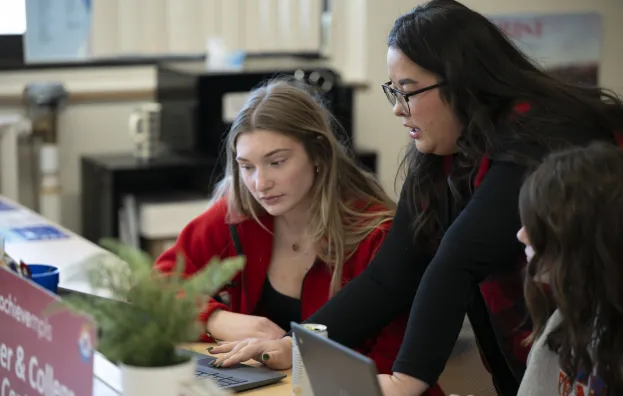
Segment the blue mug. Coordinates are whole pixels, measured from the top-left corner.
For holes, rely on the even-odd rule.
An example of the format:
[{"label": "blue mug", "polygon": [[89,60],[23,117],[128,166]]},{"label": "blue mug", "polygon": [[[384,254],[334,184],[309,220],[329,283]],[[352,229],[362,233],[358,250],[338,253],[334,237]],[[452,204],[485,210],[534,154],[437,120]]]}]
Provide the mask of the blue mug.
[{"label": "blue mug", "polygon": [[58,267],[53,266],[49,265],[39,264],[29,264],[28,266],[31,272],[31,280],[35,283],[44,288],[56,294],[58,293],[59,275],[59,271]]}]

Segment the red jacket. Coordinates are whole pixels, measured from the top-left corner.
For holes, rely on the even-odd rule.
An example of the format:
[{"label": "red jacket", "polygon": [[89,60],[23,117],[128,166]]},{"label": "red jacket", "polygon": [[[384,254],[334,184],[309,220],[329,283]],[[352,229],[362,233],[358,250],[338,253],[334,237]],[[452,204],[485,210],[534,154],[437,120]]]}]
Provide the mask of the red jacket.
[{"label": "red jacket", "polygon": [[[243,251],[247,260],[245,268],[233,280],[225,290],[230,296],[229,306],[212,299],[200,315],[201,322],[205,324],[210,314],[218,308],[244,314],[253,314],[261,296],[271,258],[273,235],[254,220],[244,220],[236,225]],[[226,218],[227,206],[226,200],[220,200],[204,213],[189,223],[181,233],[175,245],[160,256],[156,262],[156,268],[165,273],[171,272],[174,267],[176,252],[182,251],[187,259],[185,274],[190,275],[198,271],[214,256],[224,258],[237,255]],[[379,373],[391,373],[391,369],[401,344],[408,318],[408,311],[386,326],[372,341],[357,349],[376,362]],[[324,263],[317,261],[304,278],[301,297],[301,306],[302,320],[306,319],[321,307],[328,300],[331,275]],[[362,242],[343,267],[343,286],[364,270],[377,251],[386,235],[392,222],[388,221],[374,231]],[[273,217],[267,215],[259,219],[270,232],[273,228]],[[214,341],[205,333],[201,340],[208,342]]]}]

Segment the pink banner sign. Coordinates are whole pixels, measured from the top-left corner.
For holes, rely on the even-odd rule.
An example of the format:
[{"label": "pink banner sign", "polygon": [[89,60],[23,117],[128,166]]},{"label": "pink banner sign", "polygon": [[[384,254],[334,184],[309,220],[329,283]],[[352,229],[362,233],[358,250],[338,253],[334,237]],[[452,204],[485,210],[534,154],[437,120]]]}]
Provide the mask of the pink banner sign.
[{"label": "pink banner sign", "polygon": [[0,395],[13,396],[34,395],[53,396],[80,396],[93,394],[93,353],[96,342],[95,323],[87,316],[65,310],[47,315],[45,311],[60,301],[59,297],[19,276],[0,265]]}]

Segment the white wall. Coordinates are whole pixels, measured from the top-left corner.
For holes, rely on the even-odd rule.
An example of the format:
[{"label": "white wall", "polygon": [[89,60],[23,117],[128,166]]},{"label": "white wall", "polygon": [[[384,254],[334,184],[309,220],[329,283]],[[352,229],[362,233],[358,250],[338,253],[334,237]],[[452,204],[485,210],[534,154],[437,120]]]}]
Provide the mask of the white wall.
[{"label": "white wall", "polygon": [[[385,61],[387,36],[395,18],[404,12],[408,11],[423,1],[403,0],[384,1],[368,0],[366,35],[362,38],[367,44],[366,64],[367,72],[366,76],[371,88],[357,96],[356,142],[360,147],[375,148],[380,151],[380,178],[385,188],[393,192],[398,161],[409,139],[406,131],[392,113],[390,106],[379,86],[387,80],[387,71]],[[557,13],[583,11],[593,11],[602,14],[603,35],[599,81],[601,85],[623,94],[623,0],[526,0],[522,2],[506,0],[463,0],[464,4],[484,14],[523,12],[553,12]]]},{"label": "white wall", "polygon": [[363,40],[366,44],[366,81],[369,87],[356,96],[355,119],[356,145],[361,148],[377,150],[378,154],[378,171],[379,177],[385,189],[390,193],[400,190],[399,183],[394,189],[394,182],[400,159],[406,145],[411,141],[406,130],[393,115],[391,106],[381,89],[381,84],[388,80],[388,74],[386,64],[387,37],[396,17],[414,7],[418,2],[403,0],[381,2],[373,0],[368,0],[367,8],[365,36]]}]

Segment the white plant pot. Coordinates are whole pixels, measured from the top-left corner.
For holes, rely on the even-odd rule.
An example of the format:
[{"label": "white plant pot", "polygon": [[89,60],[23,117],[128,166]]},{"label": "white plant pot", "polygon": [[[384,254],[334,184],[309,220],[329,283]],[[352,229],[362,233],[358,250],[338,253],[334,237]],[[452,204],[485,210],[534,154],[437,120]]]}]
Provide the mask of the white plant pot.
[{"label": "white plant pot", "polygon": [[193,358],[188,361],[174,366],[158,367],[138,367],[125,365],[121,364],[123,396],[179,396],[184,394],[184,387],[194,381],[196,362]]}]

